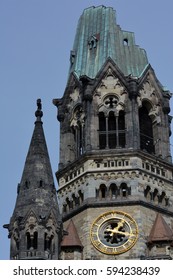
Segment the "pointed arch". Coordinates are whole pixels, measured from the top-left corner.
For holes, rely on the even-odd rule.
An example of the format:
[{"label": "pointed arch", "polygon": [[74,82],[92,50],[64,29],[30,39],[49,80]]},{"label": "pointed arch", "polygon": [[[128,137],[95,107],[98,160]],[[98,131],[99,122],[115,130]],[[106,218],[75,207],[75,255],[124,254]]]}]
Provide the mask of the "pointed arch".
[{"label": "pointed arch", "polygon": [[85,115],[81,104],[79,104],[74,108],[73,112],[73,116],[72,116],[70,125],[72,130],[72,132],[74,136],[74,141],[75,145],[74,150],[76,157],[78,157],[84,153],[84,149],[85,137],[84,133],[85,119]]},{"label": "pointed arch", "polygon": [[115,108],[115,110],[111,109],[108,113],[109,114],[105,114],[105,112],[101,111],[98,116],[99,118],[99,148],[101,149],[105,149],[107,148],[111,149],[120,148],[124,148],[126,144],[125,135],[125,114],[124,110],[120,110],[118,113]]},{"label": "pointed arch", "polygon": [[29,232],[26,232],[26,246],[27,248],[25,249],[30,250],[36,250],[38,245],[38,233],[36,230],[32,235],[31,232],[27,231]]},{"label": "pointed arch", "polygon": [[149,114],[149,112],[151,109],[151,105],[148,101],[144,101],[139,109],[139,118],[140,136],[140,146],[141,150],[143,150],[153,154],[155,151],[153,135],[153,127],[152,120]]}]

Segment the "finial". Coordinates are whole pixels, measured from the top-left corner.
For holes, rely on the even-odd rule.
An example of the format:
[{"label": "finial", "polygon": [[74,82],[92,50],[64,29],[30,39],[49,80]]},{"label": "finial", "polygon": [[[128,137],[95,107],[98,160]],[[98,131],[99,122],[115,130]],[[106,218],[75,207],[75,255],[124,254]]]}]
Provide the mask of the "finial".
[{"label": "finial", "polygon": [[43,115],[42,108],[41,99],[37,99],[37,111],[35,113],[36,118],[37,116],[37,120],[35,121],[41,121],[41,119]]}]

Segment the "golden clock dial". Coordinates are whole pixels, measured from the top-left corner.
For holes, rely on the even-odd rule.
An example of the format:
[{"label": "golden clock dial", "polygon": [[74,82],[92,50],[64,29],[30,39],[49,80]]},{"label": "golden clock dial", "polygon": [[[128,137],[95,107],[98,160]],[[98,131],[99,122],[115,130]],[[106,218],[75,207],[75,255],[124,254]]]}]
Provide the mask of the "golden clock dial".
[{"label": "golden clock dial", "polygon": [[101,252],[107,254],[111,255],[120,254],[125,252],[131,249],[135,244],[137,240],[138,236],[138,229],[136,221],[128,214],[124,212],[120,211],[111,211],[104,213],[97,218],[93,223],[91,227],[90,234],[91,241],[95,248]]}]

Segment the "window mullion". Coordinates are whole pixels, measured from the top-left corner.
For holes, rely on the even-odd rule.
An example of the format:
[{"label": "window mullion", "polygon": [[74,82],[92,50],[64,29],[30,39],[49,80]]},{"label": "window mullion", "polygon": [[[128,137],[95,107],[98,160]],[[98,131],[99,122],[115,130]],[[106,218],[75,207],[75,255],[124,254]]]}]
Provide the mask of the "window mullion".
[{"label": "window mullion", "polygon": [[109,148],[108,138],[109,140],[108,133],[109,133],[108,130],[108,116],[106,116],[106,148]]},{"label": "window mullion", "polygon": [[117,147],[119,147],[119,131],[118,120],[118,116],[115,116],[116,124],[116,139]]}]

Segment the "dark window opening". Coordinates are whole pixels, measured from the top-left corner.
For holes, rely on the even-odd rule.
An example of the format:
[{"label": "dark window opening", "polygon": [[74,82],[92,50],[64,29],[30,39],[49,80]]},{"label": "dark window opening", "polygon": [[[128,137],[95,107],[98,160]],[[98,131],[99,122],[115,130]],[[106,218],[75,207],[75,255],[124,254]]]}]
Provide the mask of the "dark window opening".
[{"label": "dark window opening", "polygon": [[38,235],[38,233],[36,232],[34,232],[33,244],[33,248],[36,249],[37,249]]},{"label": "dark window opening", "polygon": [[71,202],[68,197],[67,199],[66,197],[66,204],[68,208],[69,211],[71,208]]},{"label": "dark window opening", "polygon": [[43,187],[43,182],[44,181],[40,180],[39,185],[41,187]]},{"label": "dark window opening", "polygon": [[112,110],[107,117],[105,116],[103,112],[99,113],[99,145],[100,149],[104,149],[107,148],[111,149],[118,148],[124,148],[126,143],[125,138],[125,116],[124,111],[120,111],[119,114],[119,116],[115,116],[114,112]]},{"label": "dark window opening", "polygon": [[106,186],[102,184],[101,186],[100,184],[100,198],[106,198]]},{"label": "dark window opening", "polygon": [[123,41],[124,46],[128,46],[128,39],[126,37]]},{"label": "dark window opening", "polygon": [[141,149],[150,153],[155,153],[155,150],[153,138],[153,132],[152,121],[149,115],[149,113],[146,107],[144,106],[142,106],[139,110],[139,116],[140,134],[140,147]]},{"label": "dark window opening", "polygon": [[163,191],[159,197],[159,203],[162,203],[166,195],[165,191],[164,193]]},{"label": "dark window opening", "polygon": [[147,162],[146,165],[146,170],[150,170],[150,166]]},{"label": "dark window opening", "polygon": [[45,233],[44,238],[44,250],[48,250],[51,251],[52,247],[52,242],[53,236],[52,235],[50,236],[49,237],[47,233]]},{"label": "dark window opening", "polygon": [[111,112],[109,113],[108,124],[108,145],[110,149],[116,148],[117,145],[116,140],[116,119],[113,112]]},{"label": "dark window opening", "polygon": [[28,251],[31,247],[31,240],[30,233],[28,233],[26,234],[27,242],[27,249]]},{"label": "dark window opening", "polygon": [[119,113],[118,122],[119,137],[118,141],[119,139],[119,146],[123,148],[123,146],[124,148],[126,143],[125,142],[125,118],[124,111],[120,111]]},{"label": "dark window opening", "polygon": [[65,203],[63,206],[63,213],[66,213],[67,211],[67,205]]},{"label": "dark window opening", "polygon": [[29,186],[29,181],[26,180],[25,183],[25,188],[27,188],[28,190]]},{"label": "dark window opening", "polygon": [[82,203],[84,200],[84,196],[81,190],[80,189],[78,193],[79,197],[79,203]]},{"label": "dark window opening", "polygon": [[149,195],[151,189],[148,185],[144,191],[144,197],[146,197],[146,199]]},{"label": "dark window opening", "polygon": [[71,150],[74,151],[76,157],[78,157],[84,153],[85,136],[84,133],[84,122],[83,111],[81,106],[78,106],[75,110],[74,112],[75,126],[72,126],[72,132],[74,136],[75,147],[74,145],[73,149],[71,146]]},{"label": "dark window opening", "polygon": [[106,119],[103,112],[99,113],[99,139],[100,149],[105,149],[106,147]]},{"label": "dark window opening", "polygon": [[128,188],[126,184],[127,183],[122,183],[120,187],[121,191],[122,198],[123,197],[127,197],[130,193],[130,189],[128,189]]},{"label": "dark window opening", "polygon": [[36,232],[33,233],[35,234],[31,236],[29,232],[26,233],[27,243],[27,250],[32,249],[37,249],[38,237],[38,233]]},{"label": "dark window opening", "polygon": [[118,189],[116,185],[117,184],[111,184],[110,187],[110,195],[112,199],[115,199],[118,195]]},{"label": "dark window opening", "polygon": [[154,189],[153,195],[153,199],[155,202],[157,198],[158,200],[158,190],[156,189]]},{"label": "dark window opening", "polygon": [[79,124],[78,131],[78,142],[77,140],[78,144],[78,155],[81,155],[83,153],[83,149],[82,136],[82,128],[81,124]]}]

